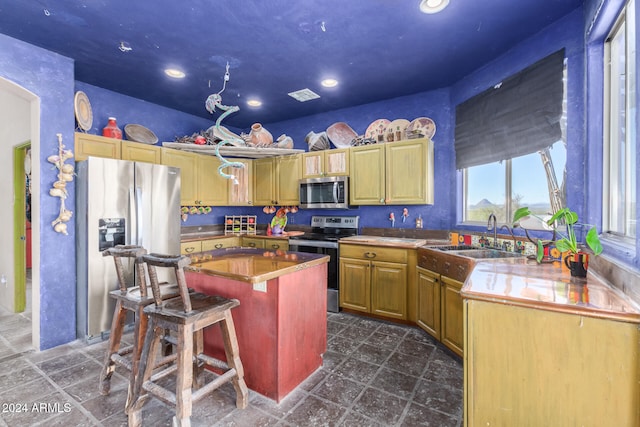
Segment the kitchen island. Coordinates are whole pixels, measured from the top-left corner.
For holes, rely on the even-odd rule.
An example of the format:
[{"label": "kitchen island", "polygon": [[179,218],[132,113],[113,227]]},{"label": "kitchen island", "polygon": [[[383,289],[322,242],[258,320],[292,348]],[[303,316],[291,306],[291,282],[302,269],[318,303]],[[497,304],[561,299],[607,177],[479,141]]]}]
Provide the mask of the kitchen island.
[{"label": "kitchen island", "polygon": [[540,265],[525,259],[502,259],[498,261],[481,261],[476,264],[462,290],[464,301],[464,418],[465,426],[577,425],[584,426],[640,426],[640,308],[632,301],[590,271],[586,279],[574,278],[560,262]]},{"label": "kitchen island", "polygon": [[[200,292],[238,299],[241,305],[232,311],[246,381],[249,388],[269,398],[279,402],[305,379],[322,366],[322,357],[326,349],[326,292],[328,256],[312,254],[249,248],[228,248],[199,253],[191,255],[192,263],[185,272],[188,287]],[[219,328],[211,328],[204,331],[205,353],[225,361],[224,349]]]}]

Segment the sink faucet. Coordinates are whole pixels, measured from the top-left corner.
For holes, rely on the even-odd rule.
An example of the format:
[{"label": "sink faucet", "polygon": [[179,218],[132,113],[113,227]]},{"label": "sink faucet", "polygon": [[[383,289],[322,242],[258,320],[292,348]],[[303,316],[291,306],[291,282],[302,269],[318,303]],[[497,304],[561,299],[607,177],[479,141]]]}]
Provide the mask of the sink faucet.
[{"label": "sink faucet", "polygon": [[497,247],[497,219],[493,212],[489,216],[487,226],[487,230],[489,231],[493,230],[493,247]]}]

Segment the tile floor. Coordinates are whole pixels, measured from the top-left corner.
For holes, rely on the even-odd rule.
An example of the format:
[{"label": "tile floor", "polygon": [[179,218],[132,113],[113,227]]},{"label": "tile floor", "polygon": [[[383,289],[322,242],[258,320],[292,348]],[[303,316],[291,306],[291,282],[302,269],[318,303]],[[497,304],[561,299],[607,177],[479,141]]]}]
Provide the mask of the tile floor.
[{"label": "tile floor", "polygon": [[[251,391],[249,408],[242,410],[235,408],[234,390],[229,384],[195,404],[191,420],[193,426],[394,426],[462,426],[462,362],[418,328],[398,325],[343,313],[329,313],[328,318],[328,349],[324,359],[324,365],[279,404]],[[126,426],[127,419],[122,409],[126,395],[126,378],[117,372],[112,381],[112,390],[110,396],[101,396],[98,390],[98,377],[107,343],[87,345],[79,341],[41,352],[31,351],[30,314],[9,314],[0,312],[0,426]],[[171,426],[172,411],[158,400],[151,400],[143,409],[144,424],[150,426]]]}]

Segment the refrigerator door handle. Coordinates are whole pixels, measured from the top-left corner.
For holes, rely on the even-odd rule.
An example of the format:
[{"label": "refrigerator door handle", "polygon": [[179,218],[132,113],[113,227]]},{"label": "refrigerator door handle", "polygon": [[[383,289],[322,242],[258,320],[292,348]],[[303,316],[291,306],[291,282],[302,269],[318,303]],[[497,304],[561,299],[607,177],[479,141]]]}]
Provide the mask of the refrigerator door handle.
[{"label": "refrigerator door handle", "polygon": [[142,189],[139,187],[135,187],[135,207],[136,225],[135,230],[136,228],[136,243],[134,244],[141,246],[142,244],[143,221],[142,196]]}]

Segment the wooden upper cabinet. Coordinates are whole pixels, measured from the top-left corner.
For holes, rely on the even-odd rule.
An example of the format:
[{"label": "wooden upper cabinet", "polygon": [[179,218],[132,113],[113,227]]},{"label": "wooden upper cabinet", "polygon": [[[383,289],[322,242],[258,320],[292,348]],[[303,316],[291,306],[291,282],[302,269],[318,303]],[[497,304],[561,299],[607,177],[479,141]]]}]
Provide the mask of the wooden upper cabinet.
[{"label": "wooden upper cabinet", "polygon": [[371,145],[352,148],[350,155],[350,202],[354,205],[407,204],[433,204],[433,142],[427,139],[417,139],[398,142]]},{"label": "wooden upper cabinet", "polygon": [[385,198],[385,169],[384,144],[376,144],[374,145],[356,147],[351,150],[350,157],[350,203],[353,205],[379,205],[384,204]]},{"label": "wooden upper cabinet", "polygon": [[198,190],[197,171],[198,155],[194,153],[166,148],[162,147],[162,164],[180,168],[181,174],[181,205],[190,205],[197,204],[198,196]]},{"label": "wooden upper cabinet", "polygon": [[417,139],[402,142],[385,144],[386,190],[386,204],[433,204],[433,142],[425,139]]},{"label": "wooden upper cabinet", "polygon": [[228,192],[229,180],[220,175],[218,169],[221,164],[220,160],[216,156],[202,155],[197,155],[196,169],[197,195],[197,204],[208,206],[225,206],[228,202]]},{"label": "wooden upper cabinet", "polygon": [[75,147],[74,153],[76,161],[86,160],[89,156],[116,159],[121,159],[121,140],[83,133],[75,133],[74,137]]},{"label": "wooden upper cabinet", "polygon": [[232,174],[236,177],[237,183],[232,180],[228,180],[228,205],[233,206],[253,206],[253,164],[252,160],[244,159],[233,159],[234,162],[238,162],[243,164],[244,168],[229,168],[225,169],[226,173]]},{"label": "wooden upper cabinet", "polygon": [[253,178],[254,205],[262,206],[277,205],[299,205],[299,181],[301,177],[301,161],[299,155],[289,155],[270,158],[254,159]]},{"label": "wooden upper cabinet", "polygon": [[121,159],[126,160],[157,164],[161,164],[161,147],[159,146],[128,141],[121,141]]},{"label": "wooden upper cabinet", "polygon": [[253,176],[254,204],[260,206],[276,205],[276,193],[274,183],[275,181],[276,165],[272,158],[254,159],[253,166]]},{"label": "wooden upper cabinet", "polygon": [[313,178],[326,176],[349,175],[349,155],[350,151],[347,147],[343,149],[335,149],[309,152],[302,154],[302,178]]},{"label": "wooden upper cabinet", "polygon": [[276,175],[277,189],[276,199],[278,205],[299,205],[299,181],[301,177],[301,163],[299,155],[288,155],[286,156],[277,157],[274,159],[277,163],[277,171]]}]

